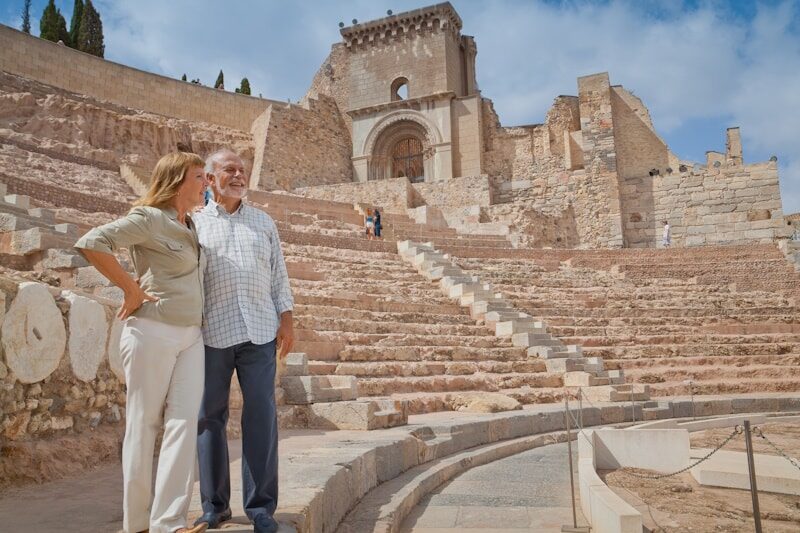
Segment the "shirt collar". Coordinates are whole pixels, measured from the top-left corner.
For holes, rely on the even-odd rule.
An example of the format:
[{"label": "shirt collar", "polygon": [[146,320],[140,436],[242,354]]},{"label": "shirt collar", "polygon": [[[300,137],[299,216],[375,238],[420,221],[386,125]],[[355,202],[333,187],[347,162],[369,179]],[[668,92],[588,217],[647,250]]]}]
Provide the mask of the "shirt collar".
[{"label": "shirt collar", "polygon": [[166,207],[161,210],[171,219],[177,221],[178,217],[178,215],[177,210],[173,207]]},{"label": "shirt collar", "polygon": [[245,200],[243,199],[239,206],[237,210],[232,213],[228,213],[224,206],[218,203],[212,198],[211,198],[206,206],[205,211],[209,214],[215,217],[222,213],[226,215],[231,216],[238,214],[244,209],[245,204]]}]

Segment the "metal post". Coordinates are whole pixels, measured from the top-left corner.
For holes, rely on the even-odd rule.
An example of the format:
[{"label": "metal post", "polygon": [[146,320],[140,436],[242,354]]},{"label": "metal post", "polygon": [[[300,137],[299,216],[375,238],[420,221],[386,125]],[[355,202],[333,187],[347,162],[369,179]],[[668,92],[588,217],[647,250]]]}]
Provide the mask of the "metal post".
[{"label": "metal post", "polygon": [[570,416],[569,408],[568,397],[565,393],[564,399],[565,407],[565,413],[567,440],[569,472],[571,492],[572,512],[573,522],[572,526],[564,525],[561,529],[562,533],[587,533],[590,529],[583,527],[577,527],[577,521],[575,495],[572,454]]},{"label": "metal post", "polygon": [[751,429],[749,420],[744,420],[744,428],[749,475],[754,520],[756,533],[762,533],[759,503],[753,452]]}]

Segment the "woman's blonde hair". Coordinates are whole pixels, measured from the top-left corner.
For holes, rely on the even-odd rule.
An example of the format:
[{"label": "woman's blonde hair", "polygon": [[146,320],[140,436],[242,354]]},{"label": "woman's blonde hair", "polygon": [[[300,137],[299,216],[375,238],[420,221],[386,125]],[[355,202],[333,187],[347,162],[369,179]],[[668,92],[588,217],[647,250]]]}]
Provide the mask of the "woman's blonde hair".
[{"label": "woman's blonde hair", "polygon": [[182,152],[172,152],[162,157],[155,166],[151,178],[149,188],[145,194],[135,202],[133,206],[148,206],[162,208],[169,206],[175,197],[188,169],[195,166],[204,167],[204,160],[194,153]]}]

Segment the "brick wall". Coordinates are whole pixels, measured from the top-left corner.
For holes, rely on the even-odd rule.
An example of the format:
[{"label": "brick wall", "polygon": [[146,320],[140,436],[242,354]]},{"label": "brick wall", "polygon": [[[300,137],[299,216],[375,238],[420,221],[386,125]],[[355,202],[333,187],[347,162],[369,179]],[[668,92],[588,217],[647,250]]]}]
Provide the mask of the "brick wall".
[{"label": "brick wall", "polygon": [[195,85],[155,74],[142,71],[106,60],[20,32],[9,27],[0,25],[0,63],[2,70],[49,84],[77,93],[89,95],[129,107],[178,118],[213,123],[249,132],[252,122],[272,101]]}]

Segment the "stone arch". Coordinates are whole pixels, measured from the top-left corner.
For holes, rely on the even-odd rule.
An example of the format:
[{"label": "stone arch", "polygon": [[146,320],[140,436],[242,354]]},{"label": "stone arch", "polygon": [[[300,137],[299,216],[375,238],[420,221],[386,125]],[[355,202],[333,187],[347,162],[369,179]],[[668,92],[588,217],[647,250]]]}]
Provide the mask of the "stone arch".
[{"label": "stone arch", "polygon": [[438,132],[427,121],[408,112],[402,112],[382,121],[374,128],[372,138],[368,139],[368,158],[367,179],[371,180],[404,177],[416,182],[429,180],[433,173],[433,158]]},{"label": "stone arch", "polygon": [[442,143],[442,135],[436,126],[426,117],[422,113],[411,110],[399,110],[388,114],[378,121],[367,136],[363,145],[362,153],[368,156],[373,154],[376,142],[381,135],[388,129],[400,122],[416,122],[424,129],[425,133],[426,141],[428,145],[437,145]]}]

